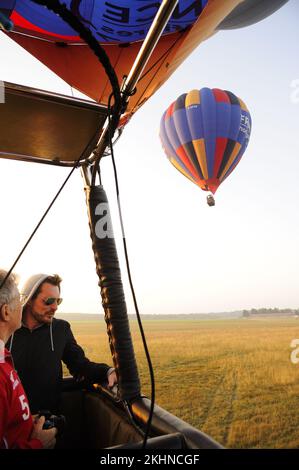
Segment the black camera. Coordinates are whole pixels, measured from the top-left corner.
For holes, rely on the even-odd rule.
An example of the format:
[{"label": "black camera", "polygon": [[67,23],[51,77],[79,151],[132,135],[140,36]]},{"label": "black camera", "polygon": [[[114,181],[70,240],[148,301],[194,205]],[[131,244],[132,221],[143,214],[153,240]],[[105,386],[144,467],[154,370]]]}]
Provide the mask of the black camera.
[{"label": "black camera", "polygon": [[64,431],[66,423],[66,421],[65,416],[61,415],[53,415],[50,411],[46,410],[43,410],[38,413],[39,417],[43,416],[45,417],[45,421],[43,427],[43,429],[50,429],[54,427],[57,428],[57,435],[62,435]]}]

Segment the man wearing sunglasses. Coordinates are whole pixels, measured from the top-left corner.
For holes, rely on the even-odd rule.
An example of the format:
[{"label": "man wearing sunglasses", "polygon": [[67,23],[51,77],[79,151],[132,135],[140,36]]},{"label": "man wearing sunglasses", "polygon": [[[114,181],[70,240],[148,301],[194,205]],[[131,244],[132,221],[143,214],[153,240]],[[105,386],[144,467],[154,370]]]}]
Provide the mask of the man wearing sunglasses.
[{"label": "man wearing sunglasses", "polygon": [[71,374],[78,380],[86,379],[92,383],[108,381],[108,386],[113,387],[117,380],[115,370],[108,365],[91,362],[85,355],[83,350],[77,343],[71,330],[70,324],[64,320],[54,318],[55,313],[62,300],[60,296],[60,288],[61,278],[57,275],[38,274],[30,277],[23,286],[21,293],[23,304],[22,325],[9,340],[7,344],[28,397],[32,413],[36,413],[40,410],[49,410],[53,413],[59,412],[59,404],[62,386],[62,361],[66,364]]}]

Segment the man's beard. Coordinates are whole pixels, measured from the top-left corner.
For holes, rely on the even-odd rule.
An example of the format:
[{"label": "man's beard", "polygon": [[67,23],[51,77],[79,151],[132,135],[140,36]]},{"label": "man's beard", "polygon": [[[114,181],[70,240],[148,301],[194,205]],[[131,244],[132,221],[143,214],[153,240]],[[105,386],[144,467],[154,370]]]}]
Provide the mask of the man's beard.
[{"label": "man's beard", "polygon": [[37,312],[33,311],[31,311],[31,314],[36,321],[41,324],[49,324],[52,322],[54,314],[52,312],[48,312],[45,314],[41,314]]}]

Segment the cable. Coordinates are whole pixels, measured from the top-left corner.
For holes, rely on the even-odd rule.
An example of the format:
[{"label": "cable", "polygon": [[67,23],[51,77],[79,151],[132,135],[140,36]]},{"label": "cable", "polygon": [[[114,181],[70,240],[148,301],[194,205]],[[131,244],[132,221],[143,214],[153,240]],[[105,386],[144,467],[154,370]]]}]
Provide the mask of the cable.
[{"label": "cable", "polygon": [[[174,47],[182,38],[182,36],[178,36],[174,42],[169,48],[169,49],[162,54],[156,61],[141,77],[138,82],[139,84],[141,80],[145,78],[147,74],[153,70],[157,65],[160,62],[168,56]],[[138,108],[138,104],[143,102],[143,97],[145,96],[148,89],[160,70],[163,65],[164,61],[159,65],[159,66],[156,71],[150,79],[147,84],[138,98],[137,102],[135,104],[134,109]],[[187,28],[186,29],[181,31],[181,33],[186,32]]]},{"label": "cable", "polygon": [[[124,227],[121,208],[119,187],[118,180],[117,170],[115,161],[113,148],[112,137],[111,133],[109,131],[109,142],[113,166],[116,191],[119,215],[121,227],[124,250],[129,281],[131,291],[138,323],[146,357],[148,364],[151,382],[151,404],[149,416],[146,427],[146,431],[144,436],[143,445],[143,450],[146,446],[146,443],[150,432],[152,419],[154,410],[155,398],[155,383],[153,367],[148,349],[146,340],[140,315],[132,279],[129,260]],[[108,118],[110,123],[110,106],[111,94],[108,101]],[[110,124],[109,127],[110,130]]]},{"label": "cable", "polygon": [[[181,36],[178,36],[174,42],[168,49],[168,50],[163,53],[146,72],[142,75],[138,81],[138,83],[145,78],[147,74],[151,72],[151,71],[164,57],[168,55],[177,43],[180,39],[181,41]],[[180,31],[180,33],[186,32],[185,31],[185,30]]]},{"label": "cable", "polygon": [[39,228],[52,207],[65,186],[78,164],[81,157],[81,154],[79,158],[72,168],[72,169],[54,197],[53,199],[44,213],[25,244],[21,250],[19,254],[9,270],[6,275],[0,286],[0,290],[2,288],[18,262],[29,244]]},{"label": "cable", "polygon": [[99,166],[97,172],[98,172],[99,184],[102,185],[101,173],[100,168]]}]

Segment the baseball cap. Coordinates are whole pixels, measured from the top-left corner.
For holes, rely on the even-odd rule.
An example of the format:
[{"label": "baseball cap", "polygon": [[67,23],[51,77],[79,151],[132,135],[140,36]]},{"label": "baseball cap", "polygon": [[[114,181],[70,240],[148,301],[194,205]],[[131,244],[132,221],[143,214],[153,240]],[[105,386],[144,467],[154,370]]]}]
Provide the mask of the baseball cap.
[{"label": "baseball cap", "polygon": [[21,285],[19,287],[23,308],[27,303],[32,297],[39,287],[45,280],[47,278],[51,275],[47,274],[41,273],[39,274],[35,274],[30,277]]}]

